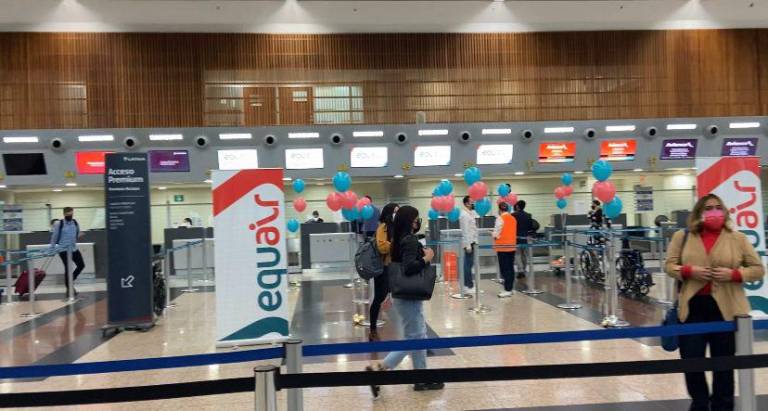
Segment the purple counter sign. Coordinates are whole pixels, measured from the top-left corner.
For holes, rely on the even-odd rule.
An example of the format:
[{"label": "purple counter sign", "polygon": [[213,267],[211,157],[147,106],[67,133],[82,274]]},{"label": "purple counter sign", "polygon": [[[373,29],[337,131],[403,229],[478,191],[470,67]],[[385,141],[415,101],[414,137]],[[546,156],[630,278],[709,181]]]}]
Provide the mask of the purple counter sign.
[{"label": "purple counter sign", "polygon": [[758,142],[758,138],[726,138],[723,143],[721,155],[724,156],[734,157],[749,156],[755,156]]},{"label": "purple counter sign", "polygon": [[190,167],[189,154],[187,150],[149,150],[150,170],[152,172],[190,172]]},{"label": "purple counter sign", "polygon": [[668,139],[663,142],[661,157],[662,160],[695,159],[698,139]]}]

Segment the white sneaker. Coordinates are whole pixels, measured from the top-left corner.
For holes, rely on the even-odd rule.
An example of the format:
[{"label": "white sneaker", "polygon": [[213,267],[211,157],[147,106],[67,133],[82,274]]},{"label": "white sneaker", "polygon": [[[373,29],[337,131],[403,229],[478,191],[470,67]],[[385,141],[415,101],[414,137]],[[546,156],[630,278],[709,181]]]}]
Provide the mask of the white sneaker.
[{"label": "white sneaker", "polygon": [[512,296],[513,294],[513,292],[511,291],[503,291],[498,294],[498,298],[508,298]]},{"label": "white sneaker", "polygon": [[475,288],[473,287],[471,288],[465,288],[465,293],[468,294],[475,294]]}]

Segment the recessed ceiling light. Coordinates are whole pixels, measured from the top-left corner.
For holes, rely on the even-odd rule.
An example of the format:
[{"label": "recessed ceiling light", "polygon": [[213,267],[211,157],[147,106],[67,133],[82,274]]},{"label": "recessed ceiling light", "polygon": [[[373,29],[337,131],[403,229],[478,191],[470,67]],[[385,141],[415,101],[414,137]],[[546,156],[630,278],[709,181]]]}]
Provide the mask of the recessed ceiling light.
[{"label": "recessed ceiling light", "polygon": [[752,128],[756,128],[760,127],[760,123],[758,122],[732,122],[734,123],[730,123],[729,127],[732,129],[741,129]]},{"label": "recessed ceiling light", "polygon": [[697,124],[691,124],[685,123],[687,124],[667,124],[666,127],[667,130],[693,130],[697,128]]},{"label": "recessed ceiling light", "polygon": [[54,192],[62,192],[63,190],[64,189],[57,188],[52,190]]},{"label": "recessed ceiling light", "polygon": [[400,179],[404,178],[404,176],[400,174],[396,175],[394,175],[395,180],[396,179]]},{"label": "recessed ceiling light", "polygon": [[610,126],[606,126],[605,131],[608,132],[614,132],[631,131],[635,131],[637,126],[633,125],[608,125]]},{"label": "recessed ceiling light", "polygon": [[481,133],[484,135],[508,135],[512,133],[512,130],[509,128],[503,128],[499,129],[482,129]]},{"label": "recessed ceiling light", "polygon": [[585,172],[581,170],[576,170],[578,171],[574,171],[574,174],[582,174]]},{"label": "recessed ceiling light", "polygon": [[385,136],[383,131],[353,131],[353,137],[381,137]]},{"label": "recessed ceiling light", "polygon": [[525,173],[521,171],[518,171],[513,174],[519,176],[526,174]]},{"label": "recessed ceiling light", "polygon": [[250,133],[220,133],[219,135],[219,139],[222,140],[247,140],[252,139],[252,134]]},{"label": "recessed ceiling light", "polygon": [[67,187],[76,187],[77,185],[77,183],[73,182],[69,182],[64,185]]},{"label": "recessed ceiling light", "polygon": [[641,168],[636,168],[632,171],[637,172],[642,172],[645,171]]},{"label": "recessed ceiling light", "polygon": [[292,181],[292,178],[290,177],[285,177],[284,176],[283,181]]},{"label": "recessed ceiling light", "polygon": [[422,130],[419,130],[418,133],[419,136],[439,136],[448,135],[449,131],[446,129],[426,129]]},{"label": "recessed ceiling light", "polygon": [[157,188],[159,189],[157,190],[167,190],[167,187],[163,186],[161,186]]},{"label": "recessed ceiling light", "polygon": [[6,143],[37,143],[39,142],[39,138],[35,136],[14,136],[10,137],[3,137],[3,142]]},{"label": "recessed ceiling light", "polygon": [[181,134],[150,134],[148,138],[152,141],[174,141],[183,140],[183,135]]},{"label": "recessed ceiling light", "polygon": [[318,138],[320,137],[319,133],[315,132],[295,132],[293,133],[288,133],[288,138],[293,139],[307,139]]},{"label": "recessed ceiling light", "polygon": [[0,189],[6,189],[7,187],[6,185],[0,184]]},{"label": "recessed ceiling light", "polygon": [[574,127],[548,127],[544,129],[544,133],[550,134],[553,133],[570,133],[574,132]]},{"label": "recessed ceiling light", "polygon": [[112,135],[85,135],[81,136],[78,136],[78,141],[81,142],[105,142],[114,141],[114,136]]},{"label": "recessed ceiling light", "polygon": [[461,173],[456,173],[455,172],[454,177],[463,177],[463,174]]},{"label": "recessed ceiling light", "polygon": [[203,181],[205,182],[203,183],[211,184],[212,182],[212,180],[211,179],[207,179]]}]

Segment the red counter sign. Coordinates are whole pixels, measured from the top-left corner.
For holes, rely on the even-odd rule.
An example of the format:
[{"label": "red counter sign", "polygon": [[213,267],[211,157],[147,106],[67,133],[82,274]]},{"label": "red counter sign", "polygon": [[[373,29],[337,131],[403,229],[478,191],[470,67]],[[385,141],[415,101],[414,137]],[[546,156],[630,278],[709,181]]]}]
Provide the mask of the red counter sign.
[{"label": "red counter sign", "polygon": [[606,140],[601,142],[600,154],[600,158],[604,160],[615,161],[627,161],[635,159],[636,151],[636,139],[625,139],[623,140]]},{"label": "red counter sign", "polygon": [[547,142],[540,144],[538,159],[540,163],[555,163],[572,162],[575,160],[576,150],[576,142]]},{"label": "red counter sign", "polygon": [[102,151],[90,151],[86,152],[76,152],[76,164],[78,173],[82,175],[87,174],[105,174],[105,155],[112,152]]}]

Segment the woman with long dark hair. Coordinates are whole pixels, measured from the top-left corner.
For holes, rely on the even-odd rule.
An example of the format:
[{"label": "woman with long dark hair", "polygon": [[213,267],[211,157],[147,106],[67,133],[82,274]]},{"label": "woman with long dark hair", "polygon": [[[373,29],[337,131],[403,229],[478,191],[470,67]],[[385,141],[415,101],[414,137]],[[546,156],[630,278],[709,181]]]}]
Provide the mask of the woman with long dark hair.
[{"label": "woman with long dark hair", "polygon": [[[412,276],[418,274],[429,266],[434,256],[434,252],[429,248],[424,248],[415,235],[421,229],[421,220],[417,209],[410,206],[399,207],[394,219],[392,240],[390,250],[393,263],[399,263],[404,276]],[[423,313],[423,301],[419,300],[399,298],[393,295],[393,305],[401,320],[404,338],[409,340],[426,339],[426,324]],[[390,352],[382,362],[365,368],[370,371],[381,371],[394,369],[406,356],[408,352]],[[426,350],[417,350],[410,352],[414,369],[426,369]],[[444,387],[444,383],[419,383],[414,386],[415,391],[438,390]],[[380,386],[371,386],[373,396],[378,398]]]},{"label": "woman with long dark hair", "polygon": [[[686,324],[707,322],[732,321],[736,316],[749,314],[750,307],[742,283],[760,281],[764,275],[764,268],[753,246],[743,233],[733,230],[727,208],[719,197],[711,193],[702,197],[695,205],[689,217],[687,232],[682,230],[675,233],[668,247],[665,272],[679,281],[679,321]],[[691,410],[734,410],[734,374],[733,370],[714,371],[711,396],[704,372],[685,373],[686,386],[692,399]],[[681,358],[705,358],[708,345],[711,357],[730,356],[735,355],[735,335],[731,332],[678,336]]]},{"label": "woman with long dark hair", "polygon": [[389,277],[386,272],[391,261],[391,245],[394,228],[393,227],[394,216],[399,208],[398,204],[394,203],[389,203],[383,208],[379,217],[379,224],[375,232],[376,246],[381,256],[384,267],[384,272],[373,279],[374,283],[374,297],[370,306],[369,315],[370,322],[369,341],[375,341],[379,339],[377,331],[377,323],[381,307],[389,292]]}]

